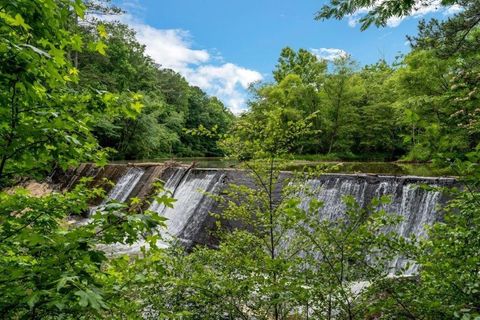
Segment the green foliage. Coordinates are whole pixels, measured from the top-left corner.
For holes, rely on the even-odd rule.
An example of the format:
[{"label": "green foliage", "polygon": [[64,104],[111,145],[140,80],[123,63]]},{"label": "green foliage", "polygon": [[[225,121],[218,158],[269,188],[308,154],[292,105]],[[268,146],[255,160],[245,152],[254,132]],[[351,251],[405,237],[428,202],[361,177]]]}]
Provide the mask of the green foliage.
[{"label": "green foliage", "polygon": [[[142,295],[157,314],[196,319],[222,318],[245,319],[283,319],[312,317],[322,319],[330,319],[334,313],[353,319],[361,309],[352,303],[358,294],[352,291],[351,286],[357,281],[368,279],[373,282],[382,280],[388,272],[387,264],[397,252],[391,245],[397,237],[391,233],[381,233],[385,228],[396,223],[398,219],[377,208],[389,200],[382,199],[363,209],[351,199],[345,199],[348,209],[344,216],[329,220],[319,220],[319,209],[323,205],[315,200],[302,205],[303,199],[317,192],[308,185],[309,176],[318,176],[318,171],[302,173],[287,179],[280,173],[286,162],[279,160],[278,156],[285,156],[305,136],[312,134],[311,126],[315,115],[303,119],[289,120],[282,109],[275,105],[268,105],[261,116],[263,122],[254,127],[248,121],[249,113],[240,118],[232,136],[227,136],[222,143],[229,156],[238,159],[251,159],[243,163],[250,173],[255,186],[232,185],[220,195],[210,195],[223,205],[222,213],[217,216],[219,246],[215,248],[196,248],[186,256],[175,253],[168,264],[166,278],[160,278]],[[376,255],[376,259],[367,262],[366,257]]]},{"label": "green foliage", "polygon": [[367,128],[367,130],[359,130],[359,136],[357,142],[360,148],[354,151],[356,154],[373,153],[383,153],[389,155],[389,159],[394,159],[398,153],[403,152],[402,148],[401,129],[394,120],[398,117],[398,111],[394,108],[394,104],[396,97],[396,89],[392,80],[395,70],[384,61],[379,61],[377,64],[364,67],[359,74],[362,79],[364,86],[364,95],[358,104],[360,109],[360,128]]},{"label": "green foliage", "polygon": [[[171,70],[161,69],[145,54],[145,47],[137,42],[134,31],[124,25],[116,23],[101,24],[97,22],[82,29],[86,38],[93,37],[98,31],[98,25],[104,30],[106,49],[104,54],[85,52],[78,54],[78,67],[81,73],[80,83],[82,87],[90,87],[96,90],[105,90],[123,95],[133,92],[141,94],[141,99],[133,105],[139,116],[126,118],[120,114],[102,114],[95,123],[95,135],[103,147],[109,147],[117,150],[116,159],[142,159],[155,158],[168,155],[191,156],[219,156],[220,152],[216,145],[216,139],[212,137],[187,135],[183,128],[194,129],[201,125],[210,129],[216,125],[219,133],[225,133],[232,120],[233,116],[218,99],[209,97],[198,88],[190,86],[179,74]],[[122,108],[125,103],[121,100],[117,100],[117,108]]]},{"label": "green foliage", "polygon": [[[418,36],[409,38],[413,48],[412,52],[404,56],[391,67],[382,60],[375,64],[359,69],[350,57],[339,57],[327,65],[325,61],[320,61],[312,54],[302,49],[296,52],[288,47],[282,50],[277,67],[273,74],[276,82],[272,84],[261,84],[253,88],[254,98],[250,103],[249,119],[251,123],[261,120],[265,111],[280,108],[284,114],[283,118],[295,120],[316,112],[313,128],[317,133],[298,143],[292,152],[302,155],[342,155],[343,159],[374,158],[381,154],[386,160],[429,161],[439,156],[453,158],[476,147],[479,141],[478,82],[478,52],[479,22],[478,15],[480,3],[476,1],[457,1],[463,11],[443,22],[435,20],[420,23]],[[416,3],[412,1],[396,5],[392,0],[377,4],[364,19],[384,19],[380,16],[390,17],[403,10],[409,11]],[[333,2],[327,11],[336,16],[340,12],[347,14],[361,8],[367,7],[370,2]]]},{"label": "green foliage", "polygon": [[[40,197],[33,197],[25,190],[17,189],[9,193],[0,193],[1,206],[0,249],[3,254],[0,260],[0,292],[0,314],[4,317],[13,319],[27,317],[38,319],[59,316],[76,318],[78,314],[98,316],[116,302],[107,299],[119,288],[109,286],[109,281],[116,281],[108,271],[108,266],[111,262],[100,247],[115,244],[131,244],[137,241],[141,234],[149,231],[162,224],[165,219],[152,212],[139,212],[133,209],[129,210],[126,204],[112,202],[102,206],[101,211],[94,214],[87,225],[75,225],[71,219],[88,211],[88,201],[104,195],[101,189],[88,189],[85,184],[80,184],[72,191],[64,194],[54,193]],[[156,245],[153,238],[151,245]]]},{"label": "green foliage", "polygon": [[397,279],[385,279],[371,287],[363,298],[366,315],[376,315],[386,319],[394,318],[407,319],[476,319],[479,315],[479,290],[478,266],[480,259],[478,252],[480,247],[478,239],[478,222],[480,217],[478,207],[478,192],[457,191],[452,194],[453,200],[445,207],[444,220],[435,224],[428,230],[428,237],[423,239],[417,239],[409,244],[407,251],[412,259],[418,264],[418,275],[409,278]]},{"label": "green foliage", "polygon": [[363,86],[362,79],[353,74],[355,66],[355,63],[348,57],[342,57],[335,60],[333,64],[334,71],[327,78],[324,84],[324,89],[321,96],[325,104],[327,119],[325,130],[328,138],[326,142],[328,145],[327,153],[334,151],[344,151],[350,149],[354,142],[353,135],[359,130],[356,126],[358,123],[358,111],[356,111],[355,100],[359,98],[363,93]]},{"label": "green foliage", "polygon": [[85,8],[80,1],[44,1],[38,5],[27,1],[9,2],[2,4],[0,12],[0,32],[2,39],[0,50],[1,67],[0,96],[1,109],[0,114],[0,187],[15,178],[47,172],[52,167],[57,165],[63,168],[87,160],[104,160],[104,153],[98,150],[98,144],[88,129],[91,122],[91,114],[87,112],[89,104],[96,98],[91,95],[80,93],[72,88],[78,80],[78,70],[72,66],[67,57],[68,52],[80,40],[67,30],[71,14],[64,7],[72,7],[81,17]]},{"label": "green foliage", "polygon": [[[49,193],[36,198],[17,186],[8,190],[4,187],[32,177],[42,178],[54,168],[66,169],[83,161],[96,161],[100,164],[105,162],[107,150],[101,149],[91,130],[100,113],[134,119],[142,110],[141,97],[137,94],[93,90],[79,86],[79,74],[74,55],[80,52],[102,56],[107,48],[103,40],[106,36],[106,29],[101,25],[88,37],[78,32],[78,20],[83,18],[87,6],[81,1],[58,0],[54,1],[2,1],[0,7],[0,32],[2,40],[0,47],[1,72],[0,89],[0,207],[0,292],[0,313],[2,318],[21,319],[98,318],[115,303],[107,297],[117,292],[116,277],[108,272],[110,262],[101,247],[116,243],[131,244],[163,223],[164,219],[153,212],[140,210],[144,204],[136,200],[130,204],[108,203],[91,217],[90,223],[80,226],[73,226],[71,217],[88,214],[88,202],[104,195],[102,190],[87,188],[84,183],[67,193]],[[149,238],[151,247],[156,244],[155,238]]]},{"label": "green foliage", "polygon": [[[303,136],[290,151],[299,154],[342,154],[352,158],[356,154],[376,154],[380,153],[392,158],[398,157],[397,153],[403,152],[403,144],[400,136],[402,132],[396,128],[397,123],[392,120],[392,114],[398,113],[393,108],[394,96],[388,93],[392,86],[390,81],[395,71],[383,62],[358,70],[356,63],[349,57],[339,57],[331,63],[328,72],[326,67],[327,63],[318,59],[313,55],[302,49],[297,53],[286,47],[282,52],[274,76],[277,82],[272,84],[263,84],[253,88],[254,98],[250,103],[250,111],[238,120],[238,126],[250,127],[263,126],[267,113],[278,109],[284,122],[295,121],[315,115],[311,122],[312,134]],[[250,123],[247,125],[239,123]]]},{"label": "green foliage", "polygon": [[296,117],[291,120],[289,111],[275,107],[275,109],[260,112],[261,118],[256,118],[257,113],[248,113],[241,116],[236,122],[231,134],[226,136],[220,143],[221,146],[229,156],[239,160],[258,159],[264,158],[269,159],[284,155],[296,147],[301,140],[315,133],[312,127],[312,122],[316,115],[313,114],[303,119]]},{"label": "green foliage", "polygon": [[461,54],[465,56],[475,52],[477,50],[479,33],[478,26],[480,22],[478,19],[478,13],[480,10],[480,2],[477,0],[461,0],[457,2],[463,11],[451,17],[446,21],[440,21],[436,19],[432,19],[428,22],[424,21],[420,22],[418,27],[419,31],[417,36],[409,36],[408,38],[413,48],[418,49],[432,50],[436,51],[438,55],[444,58],[448,58],[454,55]]},{"label": "green foliage", "polygon": [[[329,64],[305,50],[283,49],[274,76],[276,82],[255,87],[250,110],[235,120],[220,101],[191,86],[173,70],[160,69],[145,54],[145,48],[136,41],[133,32],[124,25],[84,19],[86,13],[119,13],[118,9],[105,6],[105,1],[54,0],[36,1],[0,1],[0,106],[0,317],[11,319],[94,319],[103,318],[156,319],[476,319],[480,317],[480,243],[479,98],[478,1],[442,1],[462,5],[465,10],[446,22],[421,23],[418,37],[411,39],[414,50],[393,67],[382,62],[359,69],[350,57],[341,57]],[[109,202],[96,209],[86,224],[75,224],[75,217],[88,215],[89,203],[106,195],[102,189],[89,188],[86,180],[67,193],[52,192],[35,198],[19,186],[17,182],[85,161],[104,162],[109,151],[100,146],[115,148],[118,158],[155,157],[165,154],[212,155],[224,153],[243,162],[255,186],[233,185],[221,195],[210,195],[224,206],[223,214],[216,217],[218,248],[196,247],[189,252],[173,243],[167,249],[157,247],[164,218],[146,209],[150,201],[134,198],[127,203]],[[319,169],[287,177],[282,173],[292,153],[385,154],[410,160],[431,160],[452,166],[464,180],[464,189],[451,193],[451,200],[443,209],[445,216],[428,230],[427,237],[405,239],[389,231],[400,219],[381,210],[389,198],[374,199],[366,208],[345,197],[346,211],[330,219],[319,219],[320,201],[310,200],[317,191],[309,184],[309,178],[321,174]],[[364,28],[373,23],[383,26],[388,18],[407,14],[418,1],[384,1],[371,9],[362,20]],[[318,17],[341,17],[371,5],[373,1],[332,1]],[[418,273],[412,277],[389,277],[389,262],[399,254],[417,263]],[[142,239],[148,248],[135,257],[106,255],[111,246],[138,244]],[[176,204],[166,191],[154,199],[168,208]]]},{"label": "green foliage", "polygon": [[[138,284],[133,295],[151,309],[146,318],[197,319],[304,319],[308,318],[329,319],[336,315],[340,318],[355,319],[364,312],[363,306],[356,303],[361,294],[352,289],[357,281],[382,282],[388,272],[387,264],[398,251],[393,245],[397,236],[391,233],[381,233],[385,228],[398,222],[398,218],[388,215],[377,207],[388,202],[387,198],[374,201],[371,206],[363,209],[350,199],[345,199],[348,208],[344,215],[331,220],[319,220],[318,211],[322,204],[314,200],[305,206],[300,206],[303,198],[317,191],[308,186],[307,177],[319,175],[318,171],[296,176],[287,181],[279,174],[283,164],[260,159],[248,163],[256,187],[232,185],[221,195],[211,195],[225,206],[222,214],[217,216],[219,229],[217,233],[220,242],[217,248],[196,247],[188,254],[174,247],[167,251],[150,251],[148,258],[138,265],[136,270],[149,279]],[[377,259],[367,260],[367,255],[375,255]],[[281,196],[274,199],[274,193]],[[280,192],[280,184],[285,186]]]},{"label": "green foliage", "polygon": [[[452,199],[444,208],[443,219],[430,227],[426,238],[394,241],[395,245],[418,264],[418,274],[412,278],[385,279],[370,286],[358,303],[364,310],[358,315],[362,318],[409,319],[477,319],[479,315],[479,286],[478,267],[479,263],[478,218],[479,197],[478,116],[475,110],[478,106],[478,23],[479,1],[446,1],[442,4],[457,3],[463,7],[464,11],[444,22],[433,20],[428,23],[422,22],[419,26],[419,36],[409,38],[414,50],[404,58],[401,65],[388,77],[387,84],[395,95],[394,104],[398,123],[404,126],[401,135],[408,150],[406,160],[432,160],[441,165],[451,165],[462,179],[463,190],[450,193]],[[365,29],[373,22],[382,26],[389,17],[408,14],[416,1],[385,2],[369,8],[370,12],[361,20]],[[332,2],[331,6],[325,6],[319,18],[335,17],[340,18],[359,9],[368,7],[371,2]]]},{"label": "green foliage", "polygon": [[320,85],[322,76],[326,71],[327,67],[327,63],[318,59],[315,55],[304,49],[301,49],[296,52],[292,49],[288,47],[282,49],[276,68],[273,72],[274,78],[277,83],[279,83],[289,75],[294,74],[299,76],[304,84],[316,87]]},{"label": "green foliage", "polygon": [[[362,25],[362,30],[366,29],[372,24],[383,27],[387,25],[388,19],[393,18],[407,16],[411,14],[416,9],[433,5],[438,5],[438,2],[434,0],[407,0],[389,1],[363,0],[331,0],[329,4],[323,6],[316,16],[316,20],[331,19],[329,18],[341,19],[349,15],[355,14],[360,11],[365,10],[367,11],[365,15],[360,18],[360,22]],[[449,5],[467,3],[463,0],[443,0],[439,2],[443,5]]]}]

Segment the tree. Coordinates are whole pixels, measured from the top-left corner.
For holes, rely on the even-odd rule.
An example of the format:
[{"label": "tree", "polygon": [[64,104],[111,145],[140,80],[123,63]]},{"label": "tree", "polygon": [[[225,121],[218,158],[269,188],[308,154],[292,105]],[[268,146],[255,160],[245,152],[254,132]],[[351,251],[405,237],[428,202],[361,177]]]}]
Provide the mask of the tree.
[{"label": "tree", "polygon": [[[313,121],[313,129],[319,132],[323,129],[324,120],[321,114],[324,112],[318,92],[313,86],[303,83],[299,75],[293,74],[289,74],[277,84],[266,85],[260,86],[255,89],[255,99],[251,101],[250,106],[251,112],[249,116],[253,120],[261,120],[265,115],[265,113],[274,110],[281,110],[283,122],[293,121],[297,121],[314,113],[317,115]],[[299,153],[312,152],[316,152],[319,144],[323,136],[319,134],[303,138],[293,151]]]},{"label": "tree", "polygon": [[299,49],[297,53],[293,49],[286,47],[282,49],[276,68],[273,72],[273,75],[276,82],[279,83],[289,75],[294,74],[300,77],[301,81],[306,85],[310,85],[318,89],[322,83],[323,77],[327,69],[327,63],[318,59],[314,54],[304,49]]},{"label": "tree", "polygon": [[[253,241],[262,245],[257,250],[251,252],[260,256],[248,256],[254,261],[261,259],[265,262],[259,265],[257,273],[267,278],[265,283],[252,283],[252,287],[243,298],[248,300],[255,291],[255,287],[260,286],[260,295],[266,296],[260,298],[252,309],[253,313],[259,316],[268,317],[278,320],[287,318],[298,302],[294,292],[301,289],[293,279],[295,272],[292,267],[296,258],[288,259],[295,250],[294,245],[286,246],[288,235],[297,220],[296,216],[298,202],[295,197],[294,188],[285,188],[280,199],[275,199],[275,193],[279,190],[281,179],[280,173],[282,167],[278,160],[296,146],[302,138],[313,134],[312,123],[315,114],[310,115],[303,119],[289,120],[285,119],[285,110],[277,105],[273,104],[270,109],[263,113],[263,123],[256,122],[254,126],[249,121],[249,114],[245,115],[235,126],[232,134],[224,139],[223,146],[232,157],[239,160],[253,157],[253,160],[245,163],[246,167],[250,170],[255,183],[258,188],[233,187],[223,218],[240,221],[242,225],[252,227],[251,232],[246,234],[247,239],[253,233]],[[227,248],[231,244],[227,241]],[[287,282],[292,285],[286,287]],[[239,231],[240,236],[244,233]]]},{"label": "tree", "polygon": [[364,85],[365,90],[362,98],[359,102],[360,118],[360,127],[357,145],[358,147],[354,149],[355,153],[364,154],[372,154],[377,153],[384,154],[386,158],[395,159],[399,154],[404,153],[402,149],[403,145],[399,136],[402,132],[398,126],[398,116],[397,111],[394,107],[395,100],[399,98],[396,95],[396,89],[392,82],[395,70],[384,61],[380,61],[377,63],[363,68],[359,73]]},{"label": "tree", "polygon": [[[0,192],[2,224],[0,230],[0,249],[3,254],[0,260],[0,290],[0,314],[6,318],[24,318],[37,319],[87,316],[98,317],[121,301],[109,300],[109,296],[117,294],[123,288],[116,285],[122,276],[119,272],[110,274],[109,267],[119,262],[108,257],[101,248],[119,243],[126,244],[134,244],[143,234],[150,233],[165,220],[154,212],[138,210],[145,204],[137,198],[128,204],[109,202],[91,217],[90,223],[82,226],[71,226],[66,222],[75,215],[81,215],[88,211],[88,203],[92,200],[106,195],[103,190],[87,188],[87,180],[73,190],[64,194],[54,193],[36,197],[19,188],[12,193]],[[156,245],[157,237],[147,237],[151,247]],[[119,257],[120,262],[126,259]]]},{"label": "tree", "polygon": [[436,153],[453,148],[462,148],[461,137],[456,134],[457,129],[450,126],[448,98],[445,94],[449,88],[449,63],[434,56],[433,52],[417,50],[411,53],[404,60],[404,66],[399,69],[394,76],[394,81],[398,85],[397,89],[400,95],[396,104],[403,115],[399,122],[407,127],[404,134],[404,141],[409,147],[410,151],[407,157],[411,160],[424,160],[431,159]]},{"label": "tree", "polygon": [[213,130],[220,136],[228,131],[233,121],[234,115],[227,109],[226,109],[222,102],[216,98],[207,96],[200,88],[194,87],[190,89],[189,102],[189,108],[184,127],[181,136],[181,149],[178,153],[188,156],[220,156],[224,153],[217,147],[217,140],[210,137],[199,135],[195,135],[187,134],[188,130],[199,128],[201,126],[208,129]]},{"label": "tree", "polygon": [[418,26],[418,35],[407,37],[414,49],[434,50],[440,57],[447,58],[457,54],[468,55],[474,52],[478,49],[478,44],[480,16],[480,2],[476,0],[472,1],[457,1],[461,7],[462,11],[445,21],[440,21],[432,18],[429,22],[421,21]]},{"label": "tree", "polygon": [[[216,126],[218,131],[224,133],[230,125],[232,115],[219,100],[209,97],[198,88],[190,86],[186,80],[175,71],[160,68],[145,52],[145,47],[136,40],[134,31],[127,26],[119,23],[107,23],[94,21],[93,26],[102,26],[107,34],[105,55],[88,52],[79,55],[79,65],[81,77],[81,86],[85,88],[101,88],[120,95],[125,95],[131,92],[139,95],[144,106],[138,117],[125,117],[121,114],[102,114],[95,124],[95,135],[103,147],[110,147],[117,151],[115,159],[137,159],[154,158],[173,155],[190,156],[220,155],[215,140],[210,137],[192,136],[185,135],[183,131],[199,125],[209,128]],[[90,25],[82,29],[87,38],[93,37],[92,30],[97,30]],[[121,98],[115,101],[119,110],[123,108]]]},{"label": "tree", "polygon": [[349,149],[353,143],[352,134],[357,129],[358,121],[358,112],[355,108],[355,100],[359,98],[363,89],[361,80],[358,76],[354,75],[355,62],[349,57],[344,57],[334,60],[334,71],[326,79],[323,91],[323,100],[328,108],[327,114],[328,124],[326,132],[328,138],[327,153],[334,151],[345,151]]},{"label": "tree", "polygon": [[[399,221],[378,208],[389,199],[376,200],[368,208],[361,208],[351,199],[346,199],[348,210],[342,215],[330,220],[320,219],[318,210],[323,205],[314,199],[315,190],[308,180],[320,173],[316,170],[286,177],[281,171],[285,163],[282,159],[295,148],[304,135],[311,136],[313,115],[304,119],[284,121],[282,109],[273,105],[258,124],[250,123],[247,112],[235,125],[234,131],[223,139],[223,146],[231,157],[238,159],[254,158],[243,163],[254,185],[231,185],[219,195],[209,195],[222,204],[223,213],[215,215],[219,228],[215,234],[219,239],[219,245],[215,248],[197,246],[190,252],[184,254],[174,249],[164,263],[139,264],[137,271],[148,276],[146,287],[137,287],[135,291],[152,311],[148,318],[181,316],[202,319],[218,318],[243,319],[282,319],[301,318],[330,319],[336,316],[347,319],[354,319],[364,311],[357,302],[362,293],[351,290],[356,281],[382,281],[389,271],[388,263],[397,252],[390,247],[397,237],[384,229]],[[165,258],[165,252],[150,252],[156,261]]]},{"label": "tree", "polygon": [[[474,319],[479,317],[478,288],[479,243],[478,239],[479,203],[478,191],[480,178],[478,167],[479,160],[478,115],[473,106],[478,104],[478,28],[479,18],[478,1],[442,1],[442,4],[460,4],[464,11],[445,22],[434,21],[420,24],[420,36],[411,39],[414,50],[404,60],[405,64],[395,73],[391,81],[402,90],[399,102],[405,112],[401,119],[409,125],[412,133],[407,136],[415,146],[421,146],[423,158],[433,158],[437,164],[450,166],[461,179],[464,189],[450,194],[453,200],[445,207],[443,219],[429,228],[427,237],[423,239],[412,239],[408,240],[410,255],[419,266],[417,275],[413,278],[397,280],[387,279],[370,288],[363,303],[368,316],[377,318],[434,319]],[[364,29],[374,22],[378,25],[384,25],[389,17],[408,14],[417,1],[385,1],[373,6],[374,1],[332,1],[331,6],[325,6],[318,18],[335,17],[339,18],[363,8],[371,10],[362,20]],[[411,153],[417,158],[419,150],[414,147]],[[398,296],[403,299],[399,305]]]},{"label": "tree", "polygon": [[[367,29],[372,23],[378,26],[386,26],[388,19],[392,18],[408,16],[415,10],[419,10],[423,7],[438,5],[438,1],[432,0],[410,0],[388,1],[366,0],[333,0],[328,4],[323,6],[320,11],[316,13],[316,19],[320,20],[333,18],[340,19],[358,12],[366,11],[366,13],[360,20],[363,30]],[[465,4],[468,1],[462,0],[442,0],[441,5]]]},{"label": "tree", "polygon": [[442,77],[446,83],[442,87],[442,93],[444,104],[442,108],[444,118],[442,130],[448,132],[448,140],[451,144],[446,144],[441,150],[442,156],[452,158],[457,157],[461,153],[475,148],[479,140],[478,133],[478,113],[475,106],[478,99],[478,48],[478,40],[479,34],[478,19],[479,5],[478,0],[466,3],[462,12],[443,22],[432,20],[428,24],[423,22],[419,26],[419,36],[409,37],[415,52],[429,52],[431,59],[436,59],[438,64],[444,64]]},{"label": "tree", "polygon": [[[35,198],[16,183],[31,177],[42,178],[56,167],[65,169],[82,161],[105,161],[106,151],[100,148],[92,132],[92,124],[99,114],[120,112],[133,118],[142,107],[138,96],[129,93],[117,94],[85,90],[78,86],[78,70],[73,64],[75,60],[68,52],[92,49],[104,55],[105,45],[102,40],[107,36],[103,27],[97,27],[98,34],[87,40],[78,33],[75,16],[81,19],[86,8],[82,1],[56,0],[52,1],[3,1],[0,5],[0,33],[3,41],[0,46],[0,101],[2,105],[0,112],[0,249],[2,255],[0,262],[0,313],[2,318],[31,319],[98,317],[115,303],[105,298],[119,289],[113,285],[117,276],[108,272],[110,261],[100,247],[117,243],[131,244],[160,225],[164,220],[155,213],[141,210],[144,203],[138,199],[133,199],[128,208],[125,204],[109,203],[92,217],[89,224],[72,228],[68,221],[73,215],[85,215],[90,200],[106,195],[101,189],[88,189],[85,182],[65,194],[53,192]],[[155,245],[156,237],[149,237],[151,245]],[[124,106],[121,111],[115,110],[118,105]],[[166,197],[158,200],[165,203]],[[9,190],[5,186],[15,186]]]},{"label": "tree", "polygon": [[[5,186],[11,178],[45,173],[57,165],[63,167],[88,159],[100,159],[102,152],[98,153],[98,145],[88,129],[91,120],[87,105],[94,99],[89,95],[83,95],[69,88],[78,80],[78,70],[72,66],[67,57],[68,48],[80,49],[82,38],[77,34],[70,33],[67,28],[71,8],[81,17],[85,8],[81,2],[64,0],[50,3],[35,4],[27,1],[9,2],[2,4],[0,14],[0,33],[3,40],[0,51],[1,66],[0,97],[1,108],[0,115],[0,186]],[[99,49],[102,45],[99,39],[96,43]]]}]

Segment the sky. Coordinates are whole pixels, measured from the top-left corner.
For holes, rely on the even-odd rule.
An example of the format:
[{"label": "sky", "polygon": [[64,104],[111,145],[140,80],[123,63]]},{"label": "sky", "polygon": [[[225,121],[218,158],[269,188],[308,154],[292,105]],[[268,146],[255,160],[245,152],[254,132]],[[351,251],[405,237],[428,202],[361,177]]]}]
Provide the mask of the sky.
[{"label": "sky", "polygon": [[326,1],[322,0],[115,0],[114,2],[125,10],[126,14],[116,19],[131,26],[136,31],[138,41],[146,45],[146,52],[162,67],[173,69],[181,74],[193,85],[198,86],[210,95],[219,97],[229,109],[238,114],[247,108],[248,93],[247,89],[250,83],[258,81],[272,81],[271,73],[277,62],[281,49],[287,46],[295,49],[304,48],[309,50],[320,58],[330,60],[340,55],[349,54],[361,65],[371,64],[383,58],[392,63],[400,54],[408,52],[409,47],[406,41],[406,35],[415,35],[418,19],[435,17],[442,19],[458,11],[457,7],[441,7],[436,0],[431,6],[422,8],[405,19],[390,19],[386,28],[372,27],[362,32],[357,21],[362,12],[342,20],[314,21],[314,15]]}]

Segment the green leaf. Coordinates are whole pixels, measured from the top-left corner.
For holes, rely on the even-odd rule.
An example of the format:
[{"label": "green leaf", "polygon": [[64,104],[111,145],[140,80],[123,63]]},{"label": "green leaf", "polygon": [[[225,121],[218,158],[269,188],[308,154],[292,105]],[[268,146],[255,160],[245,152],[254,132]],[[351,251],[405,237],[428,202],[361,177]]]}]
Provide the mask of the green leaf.
[{"label": "green leaf", "polygon": [[82,19],[84,18],[84,14],[85,14],[86,7],[83,1],[81,0],[75,0],[75,1],[73,4],[74,10],[78,17]]},{"label": "green leaf", "polygon": [[85,291],[79,290],[75,292],[75,296],[76,295],[80,297],[79,304],[80,306],[85,307],[89,304],[89,296]]},{"label": "green leaf", "polygon": [[103,24],[99,24],[97,27],[97,29],[98,33],[101,38],[106,38],[107,36],[108,35],[104,25]]},{"label": "green leaf", "polygon": [[19,14],[17,13],[14,18],[10,15],[4,12],[0,11],[0,18],[2,19],[8,24],[12,26],[19,26],[23,28],[24,30],[28,30],[32,28],[27,24],[25,22],[22,16]]},{"label": "green leaf", "polygon": [[102,300],[101,296],[91,290],[86,289],[88,290],[84,291],[85,290],[79,290],[74,293],[76,295],[80,298],[78,302],[80,306],[85,307],[89,305],[93,308],[93,309],[98,310],[105,307],[105,305]]},{"label": "green leaf", "polygon": [[71,44],[73,49],[80,52],[81,50],[82,52],[83,40],[81,36],[81,35],[76,34],[71,37]]},{"label": "green leaf", "polygon": [[15,17],[15,23],[14,25],[20,26],[26,30],[28,30],[32,28],[27,24],[25,22],[23,18],[20,14],[16,14]]},{"label": "green leaf", "polygon": [[28,298],[27,302],[28,306],[32,309],[39,300],[40,298],[40,294],[38,292],[35,292]]},{"label": "green leaf", "polygon": [[95,43],[95,50],[102,55],[106,55],[106,53],[105,49],[107,48],[106,44],[101,41],[99,41]]},{"label": "green leaf", "polygon": [[137,101],[136,101],[131,104],[132,109],[136,112],[139,113],[140,113],[143,107],[143,104],[141,102]]}]

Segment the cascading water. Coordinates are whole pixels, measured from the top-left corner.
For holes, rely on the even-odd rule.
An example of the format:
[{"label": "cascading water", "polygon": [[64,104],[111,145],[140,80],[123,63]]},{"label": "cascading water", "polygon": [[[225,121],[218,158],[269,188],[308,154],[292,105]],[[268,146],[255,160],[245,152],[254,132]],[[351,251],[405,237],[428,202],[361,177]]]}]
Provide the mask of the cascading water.
[{"label": "cascading water", "polygon": [[135,187],[142,177],[145,172],[146,171],[140,168],[133,167],[128,169],[126,173],[120,179],[114,187],[109,193],[107,197],[104,201],[104,205],[108,201],[114,200],[120,202],[125,202]]},{"label": "cascading water", "polygon": [[[83,176],[93,174],[99,182],[101,178],[110,178],[118,181],[107,197],[98,207],[92,208],[93,212],[110,200],[125,202],[130,196],[137,196],[138,192],[157,179],[166,180],[166,187],[177,201],[173,203],[174,208],[168,208],[154,201],[149,209],[167,218],[166,230],[160,231],[165,238],[174,237],[189,245],[197,243],[215,244],[215,239],[211,238],[209,231],[214,222],[209,212],[221,213],[221,208],[204,192],[218,194],[225,188],[226,182],[254,187],[251,178],[247,172],[238,170],[214,169],[168,168],[161,165],[152,165],[126,168],[119,165],[111,165],[103,169],[97,178],[99,170],[85,165],[80,173],[76,173],[74,181]],[[309,202],[308,198],[312,196],[323,202],[324,206],[319,211],[319,219],[328,219],[333,220],[343,215],[346,207],[342,198],[347,195],[352,196],[360,206],[366,206],[372,199],[387,195],[391,195],[392,201],[383,207],[387,212],[403,216],[403,221],[395,227],[395,231],[406,238],[410,235],[425,236],[425,227],[440,219],[437,207],[446,200],[440,192],[418,188],[419,184],[448,186],[457,184],[454,179],[442,178],[402,177],[367,175],[357,175],[327,174],[311,180],[306,184],[314,191],[313,195],[304,194],[302,206],[306,207]],[[397,269],[406,263],[401,257],[391,264]],[[157,172],[155,176],[151,176],[153,172]],[[134,248],[128,252],[136,252]]]},{"label": "cascading water", "polygon": [[[319,211],[319,219],[333,220],[342,216],[346,210],[346,206],[343,200],[344,196],[352,196],[360,206],[367,206],[372,199],[387,196],[391,196],[391,202],[382,206],[387,213],[399,215],[403,220],[389,231],[393,231],[406,238],[413,234],[417,237],[425,236],[425,227],[431,225],[440,218],[437,211],[439,204],[443,201],[441,191],[427,190],[419,186],[423,181],[412,182],[406,178],[380,177],[376,180],[370,181],[345,175],[341,176],[324,177],[320,179],[313,179],[308,182],[308,186],[313,192],[313,196],[324,204]],[[395,271],[404,267],[408,261],[402,257],[398,257],[391,263],[390,270]],[[416,270],[416,266],[412,265],[404,274],[413,274]],[[309,201],[307,197],[300,206],[307,208]],[[438,185],[433,181],[427,184],[433,187]]]},{"label": "cascading water", "polygon": [[175,236],[187,242],[194,242],[196,234],[209,214],[213,200],[204,192],[215,193],[222,179],[222,171],[200,172],[183,168],[177,170],[165,184],[165,188],[172,193],[173,198],[177,200],[172,208],[167,207],[154,201],[149,209],[168,219],[166,223],[167,227],[165,236]]},{"label": "cascading water", "polygon": [[[215,193],[222,182],[224,174],[220,171],[199,172],[188,168],[176,168],[172,175],[168,178],[165,184],[165,188],[175,200],[173,209],[168,207],[155,201],[153,201],[149,209],[168,219],[166,222],[166,230],[160,228],[159,232],[163,238],[157,242],[157,246],[164,247],[168,246],[168,241],[174,237],[187,245],[195,243],[198,235],[203,229],[203,224],[209,215],[211,207],[214,202],[205,192]],[[112,245],[102,249],[113,254],[134,254],[140,252],[141,247],[149,247],[145,240],[141,240],[132,245],[124,245],[120,244]]]},{"label": "cascading water", "polygon": [[145,173],[144,169],[133,167],[132,168],[128,168],[127,172],[123,175],[108,194],[101,204],[90,209],[90,213],[97,211],[107,204],[110,201],[125,202],[128,198],[137,184]]},{"label": "cascading water", "polygon": [[[331,179],[312,179],[307,184],[314,193],[312,196],[323,203],[323,207],[319,210],[319,218],[324,219],[333,220],[341,216],[345,212],[346,206],[343,200],[344,196],[349,195],[354,196],[359,205],[363,205],[365,202],[366,191],[368,185],[367,182],[361,182],[346,180],[338,177]],[[302,208],[306,209],[310,199],[308,197],[303,199]]]},{"label": "cascading water", "polygon": [[[338,218],[345,212],[346,206],[343,200],[344,196],[353,196],[360,206],[365,206],[374,198],[379,198],[383,196],[391,196],[391,203],[382,206],[388,213],[397,214],[403,217],[403,221],[396,227],[396,231],[401,235],[406,237],[413,233],[417,236],[423,236],[425,232],[424,226],[432,224],[437,218],[436,208],[440,201],[441,193],[437,191],[426,190],[420,187],[419,183],[410,183],[404,180],[398,180],[391,177],[384,177],[385,180],[373,183],[363,180],[352,179],[349,175],[344,177],[334,177],[330,179],[316,179],[309,182],[311,189],[315,191],[314,197],[319,200],[324,204],[319,213],[321,219],[327,219],[332,220]],[[308,203],[308,199],[304,200],[303,207]]]}]

